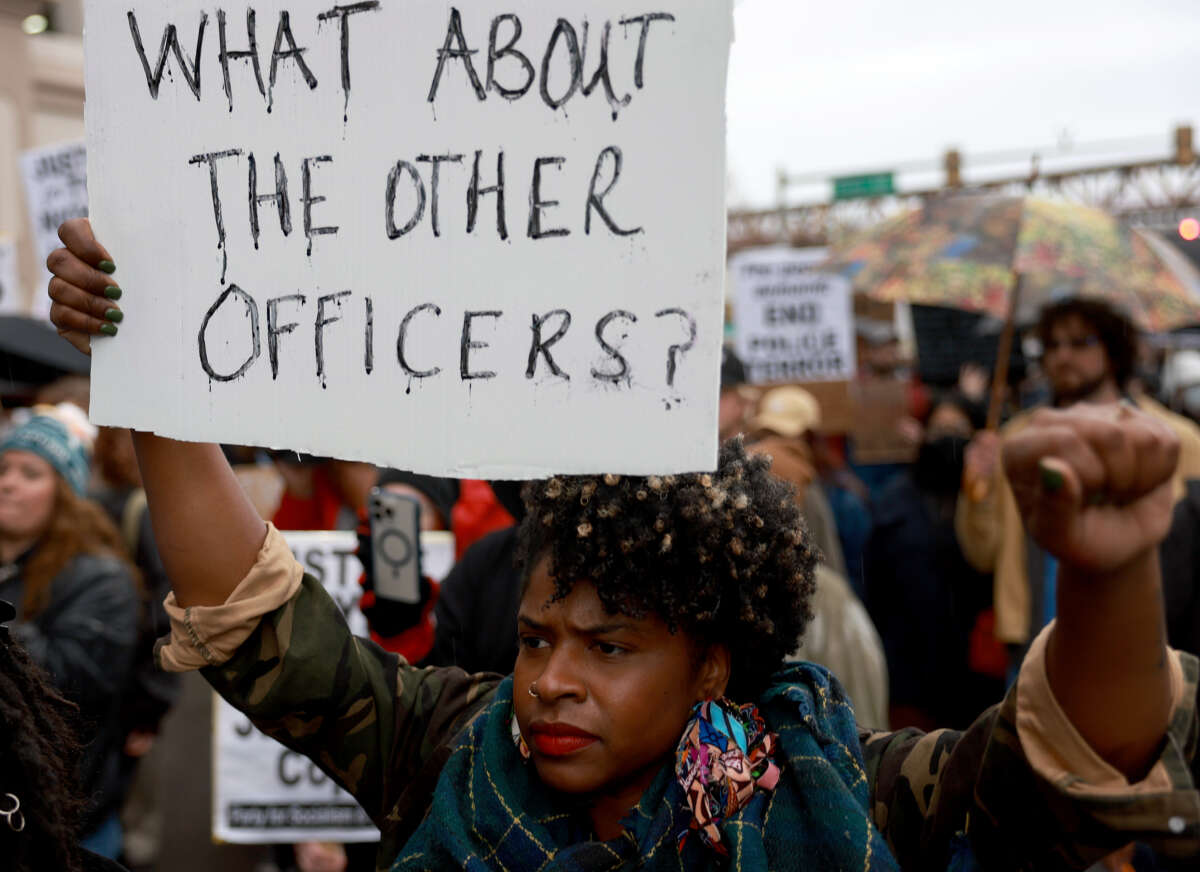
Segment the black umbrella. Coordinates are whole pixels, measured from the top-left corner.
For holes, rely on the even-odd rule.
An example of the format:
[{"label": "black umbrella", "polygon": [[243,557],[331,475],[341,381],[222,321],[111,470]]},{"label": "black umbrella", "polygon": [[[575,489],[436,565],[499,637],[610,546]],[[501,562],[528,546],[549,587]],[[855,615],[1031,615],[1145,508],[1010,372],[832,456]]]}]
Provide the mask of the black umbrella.
[{"label": "black umbrella", "polygon": [[64,375],[77,374],[87,375],[90,371],[90,358],[83,355],[58,336],[54,328],[42,320],[20,315],[0,316],[0,394],[25,394]]}]

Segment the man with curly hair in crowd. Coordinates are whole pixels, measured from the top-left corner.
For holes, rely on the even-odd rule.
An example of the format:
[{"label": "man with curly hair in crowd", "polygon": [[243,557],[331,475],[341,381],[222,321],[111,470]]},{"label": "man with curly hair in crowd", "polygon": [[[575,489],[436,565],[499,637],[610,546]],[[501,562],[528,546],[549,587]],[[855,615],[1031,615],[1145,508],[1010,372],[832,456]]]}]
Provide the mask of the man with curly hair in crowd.
[{"label": "man with curly hair in crowd", "polygon": [[[518,618],[520,649],[513,676],[473,675],[452,668],[416,669],[349,633],[338,608],[243,496],[218,447],[137,434],[138,460],[174,594],[167,601],[174,632],[158,655],[167,669],[197,669],[262,730],[309,757],[352,794],[382,830],[379,869],[861,869],[1082,868],[1135,837],[1175,852],[1196,848],[1200,819],[1183,749],[1194,746],[1196,662],[1165,647],[1156,547],[1170,522],[1169,479],[1180,450],[1173,432],[1148,416],[1122,408],[1046,412],[1005,446],[1004,464],[1032,536],[1060,559],[1059,619],[1039,638],[1013,691],[965,733],[861,733],[837,680],[818,666],[784,663],[808,621],[814,556],[791,491],[735,441],[723,446],[713,472],[661,477],[566,476],[528,486],[521,551],[527,580]],[[82,220],[63,226],[64,248],[52,258],[55,325],[82,348],[101,328],[91,303],[112,278],[94,267],[111,259]]]},{"label": "man with curly hair in crowd", "polygon": [[[1028,412],[1014,417],[999,434],[990,430],[978,431],[964,454],[963,488],[958,500],[955,527],[964,557],[976,570],[994,575],[995,637],[1009,646],[1016,667],[1033,638],[1056,614],[1057,559],[1029,538],[1022,523],[1018,504],[999,458],[1002,436],[1019,434],[1032,420]],[[1200,476],[1200,431],[1194,423],[1168,410],[1146,395],[1131,393],[1139,338],[1138,329],[1126,314],[1106,300],[1070,297],[1050,303],[1041,310],[1035,334],[1043,349],[1041,364],[1051,391],[1050,406],[1063,409],[1079,404],[1110,408],[1121,402],[1131,403],[1172,430],[1180,443],[1180,459],[1173,473],[1171,487],[1175,501],[1184,499],[1186,481]]]}]

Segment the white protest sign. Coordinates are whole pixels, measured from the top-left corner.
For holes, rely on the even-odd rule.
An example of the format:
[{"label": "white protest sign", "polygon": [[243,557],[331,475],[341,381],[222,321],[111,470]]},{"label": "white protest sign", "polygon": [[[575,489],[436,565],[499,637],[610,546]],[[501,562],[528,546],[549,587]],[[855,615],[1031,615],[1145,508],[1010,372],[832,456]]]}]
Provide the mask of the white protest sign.
[{"label": "white protest sign", "polygon": [[[213,838],[234,844],[269,844],[308,841],[365,842],[378,840],[379,833],[356,802],[311,762],[257,731],[245,716],[214,694],[214,744]],[[284,532],[285,539],[306,571],[318,579],[341,607],[354,634],[367,635],[366,620],[358,608],[360,564],[355,554],[357,542],[354,532]],[[425,575],[440,581],[454,564],[455,543],[452,534],[434,532],[421,535],[422,568]]]},{"label": "white protest sign", "polygon": [[87,0],[87,122],[93,223],[117,263],[127,316],[117,341],[95,343],[92,419],[187,438],[273,446],[448,475],[513,479],[579,471],[664,472],[714,468],[725,246],[725,80],[732,29],[731,0],[559,0],[486,0],[456,5],[439,0],[379,0],[336,6],[329,0],[266,0],[215,5],[197,0]]},{"label": "white protest sign", "polygon": [[84,142],[69,142],[36,149],[22,153],[20,160],[30,223],[34,236],[34,248],[43,280],[39,284],[39,292],[34,295],[33,314],[45,317],[49,315],[50,301],[45,291],[50,276],[43,266],[50,253],[62,245],[58,237],[58,226],[68,219],[88,216],[87,157]]},{"label": "white protest sign", "polygon": [[17,314],[23,311],[24,307],[20,287],[16,244],[11,237],[0,235],[0,314]]},{"label": "white protest sign", "polygon": [[850,381],[856,373],[856,354],[850,281],[840,276],[820,271],[819,264],[827,258],[826,249],[767,248],[743,252],[731,261],[735,298],[735,351],[745,365],[750,383]]}]

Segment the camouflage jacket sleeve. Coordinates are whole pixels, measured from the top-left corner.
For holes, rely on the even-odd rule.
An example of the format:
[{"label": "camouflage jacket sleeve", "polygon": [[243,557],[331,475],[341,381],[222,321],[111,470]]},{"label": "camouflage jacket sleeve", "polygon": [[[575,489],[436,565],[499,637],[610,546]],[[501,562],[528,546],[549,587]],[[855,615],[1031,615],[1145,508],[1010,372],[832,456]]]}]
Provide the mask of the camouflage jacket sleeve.
[{"label": "camouflage jacket sleeve", "polygon": [[1049,782],[1034,771],[1025,756],[1016,726],[1016,687],[1001,704],[987,711],[965,732],[941,731],[925,734],[913,729],[890,733],[860,733],[871,783],[874,820],[887,839],[902,867],[907,870],[944,869],[969,846],[980,868],[989,871],[1083,869],[1132,841],[1145,842],[1167,857],[1188,857],[1200,848],[1200,800],[1187,767],[1197,745],[1196,702],[1198,663],[1184,654],[1182,661],[1185,687],[1158,761],[1166,770],[1165,789],[1094,790],[1069,778]]},{"label": "camouflage jacket sleeve", "polygon": [[225,699],[246,714],[261,731],[314,761],[353,796],[382,831],[387,842],[415,813],[418,821],[452,739],[489,698],[500,678],[493,676],[471,676],[456,668],[417,669],[371,642],[352,636],[337,605],[311,576],[306,576],[296,594],[277,610],[264,616],[255,630],[226,663],[203,670],[204,676]]}]

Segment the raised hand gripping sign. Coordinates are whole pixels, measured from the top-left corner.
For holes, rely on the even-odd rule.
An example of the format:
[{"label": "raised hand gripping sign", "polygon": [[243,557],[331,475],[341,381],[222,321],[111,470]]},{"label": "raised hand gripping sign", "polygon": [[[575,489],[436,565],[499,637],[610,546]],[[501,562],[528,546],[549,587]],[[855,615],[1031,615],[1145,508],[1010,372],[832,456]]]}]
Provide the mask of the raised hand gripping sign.
[{"label": "raised hand gripping sign", "polygon": [[730,0],[584,0],[447,3],[442,0],[379,0],[334,6],[329,0],[213,4],[192,0],[89,0],[86,10],[88,174],[93,226],[117,261],[127,315],[119,339],[95,342],[92,414],[97,423],[130,426],[178,438],[266,445],[451,475],[521,478],[557,472],[668,472],[714,468],[725,245],[724,95],[732,22]]}]

